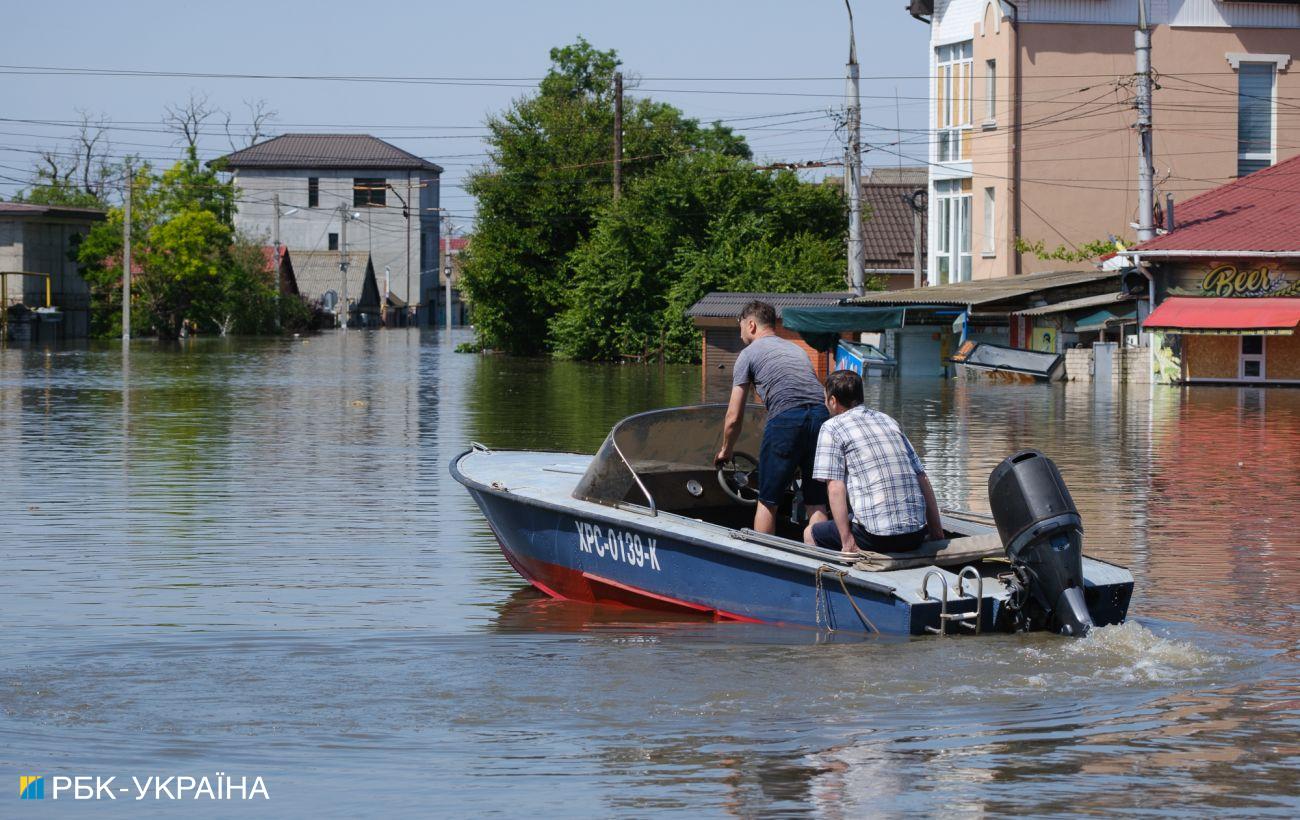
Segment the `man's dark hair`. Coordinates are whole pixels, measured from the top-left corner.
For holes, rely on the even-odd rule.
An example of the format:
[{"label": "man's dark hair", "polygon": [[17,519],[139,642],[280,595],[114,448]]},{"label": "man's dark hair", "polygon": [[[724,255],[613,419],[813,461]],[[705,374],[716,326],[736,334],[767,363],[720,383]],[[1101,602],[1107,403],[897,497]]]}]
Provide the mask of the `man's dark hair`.
[{"label": "man's dark hair", "polygon": [[859,374],[850,370],[836,370],[828,375],[825,384],[825,391],[828,398],[833,397],[845,408],[856,407],[864,402],[863,382]]},{"label": "man's dark hair", "polygon": [[776,321],[776,310],[771,304],[755,299],[744,306],[738,318],[741,322],[751,317],[758,325],[768,327],[775,327]]}]

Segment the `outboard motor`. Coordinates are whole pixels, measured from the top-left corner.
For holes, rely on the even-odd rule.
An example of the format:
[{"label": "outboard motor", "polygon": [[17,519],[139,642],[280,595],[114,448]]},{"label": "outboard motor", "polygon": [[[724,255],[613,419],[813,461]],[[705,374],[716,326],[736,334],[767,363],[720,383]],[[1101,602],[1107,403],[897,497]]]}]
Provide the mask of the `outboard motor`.
[{"label": "outboard motor", "polygon": [[1056,465],[1038,450],[1025,450],[1008,457],[994,469],[989,478],[989,496],[991,509],[1001,540],[1015,572],[1019,590],[1013,589],[1012,606],[1019,602],[1022,625],[1026,627],[1048,626],[1059,634],[1083,636],[1092,628],[1093,623],[1085,602],[1082,566],[1082,521]]}]

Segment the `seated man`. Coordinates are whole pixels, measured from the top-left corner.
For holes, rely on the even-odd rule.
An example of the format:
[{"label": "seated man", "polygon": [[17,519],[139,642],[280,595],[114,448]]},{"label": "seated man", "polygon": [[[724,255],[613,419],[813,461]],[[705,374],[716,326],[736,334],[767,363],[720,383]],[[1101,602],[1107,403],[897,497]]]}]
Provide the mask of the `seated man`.
[{"label": "seated man", "polygon": [[895,552],[913,550],[928,538],[934,540],[944,538],[937,502],[923,467],[912,446],[893,418],[864,406],[862,378],[852,371],[840,370],[828,375],[825,385],[826,402],[831,418],[821,426],[812,476],[827,482],[832,520],[810,524],[805,531],[805,543],[849,553],[860,551]]}]

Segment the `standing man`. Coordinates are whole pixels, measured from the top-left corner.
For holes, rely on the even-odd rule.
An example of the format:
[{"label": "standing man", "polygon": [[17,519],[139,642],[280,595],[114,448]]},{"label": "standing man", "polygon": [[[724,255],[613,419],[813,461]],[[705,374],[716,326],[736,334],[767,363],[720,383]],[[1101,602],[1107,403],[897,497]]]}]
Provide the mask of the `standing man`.
[{"label": "standing man", "polygon": [[723,442],[715,460],[720,463],[730,461],[742,428],[744,408],[750,387],[756,388],[768,412],[759,455],[759,485],[754,530],[772,535],[775,531],[777,508],[796,471],[801,469],[803,498],[811,523],[827,521],[826,485],[813,479],[813,458],[819,431],[829,414],[823,403],[824,394],[807,355],[795,344],[778,336],[775,330],[776,316],[774,306],[761,301],[752,301],[741,310],[739,321],[741,338],[746,346],[735,362],[731,396],[724,424]]},{"label": "standing man", "polygon": [[893,418],[865,406],[861,376],[851,371],[839,369],[828,376],[825,387],[826,404],[832,418],[821,427],[812,476],[826,481],[832,520],[809,525],[805,532],[805,543],[850,554],[862,550],[897,552],[915,549],[927,539],[936,540],[944,538],[937,502],[921,461]]}]

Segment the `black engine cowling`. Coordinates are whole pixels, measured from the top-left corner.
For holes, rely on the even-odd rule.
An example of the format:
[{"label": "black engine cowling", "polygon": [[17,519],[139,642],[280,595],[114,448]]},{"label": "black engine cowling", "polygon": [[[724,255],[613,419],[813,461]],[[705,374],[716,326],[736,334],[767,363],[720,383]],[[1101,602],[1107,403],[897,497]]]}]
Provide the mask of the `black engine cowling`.
[{"label": "black engine cowling", "polygon": [[1024,588],[1023,615],[1032,627],[1046,626],[1062,634],[1082,636],[1092,628],[1093,623],[1085,601],[1082,565],[1082,521],[1056,465],[1038,450],[1025,450],[1008,457],[994,469],[989,478],[990,507],[1004,548]]}]

